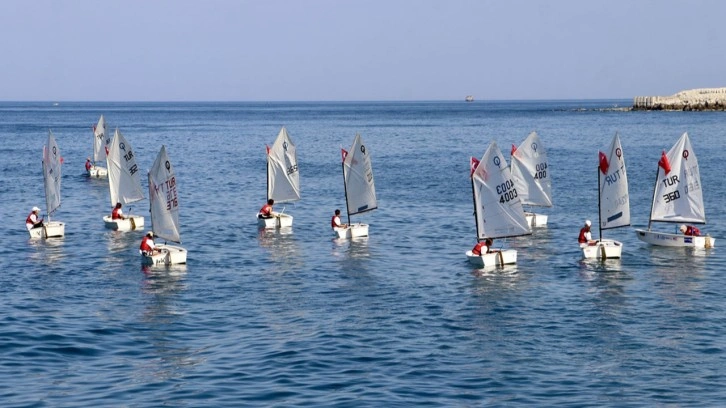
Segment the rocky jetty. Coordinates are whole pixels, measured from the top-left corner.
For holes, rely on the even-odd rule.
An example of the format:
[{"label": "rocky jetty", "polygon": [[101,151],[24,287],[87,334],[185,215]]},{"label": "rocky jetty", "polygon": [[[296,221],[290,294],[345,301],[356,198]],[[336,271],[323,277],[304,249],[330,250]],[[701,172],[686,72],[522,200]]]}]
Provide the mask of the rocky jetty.
[{"label": "rocky jetty", "polygon": [[634,97],[632,110],[658,110],[681,111],[722,111],[726,110],[726,88],[702,88],[682,91],[670,96],[644,96]]}]

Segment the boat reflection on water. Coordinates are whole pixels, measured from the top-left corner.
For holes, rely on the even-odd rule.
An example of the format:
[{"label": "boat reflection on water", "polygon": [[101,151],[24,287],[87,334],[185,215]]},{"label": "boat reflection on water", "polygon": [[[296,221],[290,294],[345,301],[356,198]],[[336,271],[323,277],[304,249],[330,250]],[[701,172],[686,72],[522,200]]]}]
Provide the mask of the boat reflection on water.
[{"label": "boat reflection on water", "polygon": [[65,243],[65,239],[47,239],[41,240],[33,239],[29,239],[28,243],[33,250],[29,252],[29,258],[35,262],[43,262],[47,265],[52,265],[65,258],[65,252],[64,247]]},{"label": "boat reflection on water", "polygon": [[356,259],[369,258],[370,256],[368,241],[369,237],[357,237],[355,238],[335,238],[331,239],[332,245],[332,256],[339,257]]},{"label": "boat reflection on water", "polygon": [[294,235],[292,228],[286,228],[272,229],[258,228],[258,240],[260,247],[266,250],[271,260],[278,264],[275,268],[278,268],[280,263],[293,267],[301,267],[303,264],[303,257]]},{"label": "boat reflection on water", "polygon": [[141,265],[141,271],[144,276],[142,291],[145,293],[168,293],[175,292],[186,289],[186,285],[183,280],[187,274],[187,264],[178,264],[180,265],[157,266]]}]

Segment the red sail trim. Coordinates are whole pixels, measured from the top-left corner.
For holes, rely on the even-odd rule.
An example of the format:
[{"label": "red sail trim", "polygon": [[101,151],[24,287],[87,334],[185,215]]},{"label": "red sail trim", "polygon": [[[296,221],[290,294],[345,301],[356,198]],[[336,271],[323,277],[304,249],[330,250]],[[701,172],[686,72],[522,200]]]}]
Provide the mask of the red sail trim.
[{"label": "red sail trim", "polygon": [[663,168],[664,171],[666,175],[671,171],[671,167],[665,151],[663,151],[662,154],[661,158],[658,163],[659,167]]},{"label": "red sail trim", "polygon": [[474,175],[473,174],[478,166],[480,162],[479,160],[473,157],[471,157],[470,162],[470,177]]},{"label": "red sail trim", "polygon": [[607,157],[604,153],[600,151],[599,154],[599,168],[601,172],[605,175],[606,175],[609,168],[609,165]]}]

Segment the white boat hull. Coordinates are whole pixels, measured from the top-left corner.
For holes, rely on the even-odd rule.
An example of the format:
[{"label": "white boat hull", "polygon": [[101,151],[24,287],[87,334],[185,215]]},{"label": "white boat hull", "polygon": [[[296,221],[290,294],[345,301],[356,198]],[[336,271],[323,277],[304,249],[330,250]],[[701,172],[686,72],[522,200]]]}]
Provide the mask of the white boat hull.
[{"label": "white boat hull", "polygon": [[186,264],[187,258],[187,250],[181,247],[163,244],[154,246],[161,251],[150,256],[142,254],[142,260],[145,265],[162,266]]},{"label": "white boat hull", "polygon": [[103,216],[105,227],[110,229],[124,232],[136,230],[144,230],[144,217],[142,216],[129,215],[126,219],[118,219],[114,220],[109,216]]},{"label": "white boat hull", "polygon": [[651,245],[673,247],[684,247],[707,248],[711,248],[715,246],[715,239],[707,235],[705,236],[692,236],[644,230],[636,229],[636,236],[642,241]]},{"label": "white boat hull", "polygon": [[547,225],[548,215],[542,214],[538,214],[529,212],[525,212],[525,217],[529,226],[534,227],[542,227]]},{"label": "white boat hull", "polygon": [[604,240],[598,241],[592,244],[582,244],[581,247],[583,254],[583,258],[588,259],[617,259],[621,258],[623,245],[620,241],[608,240]]},{"label": "white boat hull", "polygon": [[351,224],[346,227],[342,228],[334,228],[334,232],[337,238],[341,239],[345,239],[361,237],[367,237],[369,224],[356,223],[358,224]]},{"label": "white boat hull", "polygon": [[108,176],[108,172],[106,168],[98,166],[92,166],[88,171],[88,175],[91,177],[99,178],[106,177]]},{"label": "white boat hull", "polygon": [[293,216],[286,214],[273,212],[273,218],[262,218],[258,217],[258,228],[281,228],[292,227],[293,221]]},{"label": "white boat hull", "polygon": [[466,254],[469,262],[473,265],[479,268],[499,266],[510,264],[515,264],[517,261],[517,251],[513,249],[506,250],[502,250],[481,255],[474,255],[471,250],[467,251]]},{"label": "white boat hull", "polygon": [[31,239],[50,238],[56,238],[64,236],[65,223],[57,221],[47,222],[43,227],[30,229],[29,234]]}]

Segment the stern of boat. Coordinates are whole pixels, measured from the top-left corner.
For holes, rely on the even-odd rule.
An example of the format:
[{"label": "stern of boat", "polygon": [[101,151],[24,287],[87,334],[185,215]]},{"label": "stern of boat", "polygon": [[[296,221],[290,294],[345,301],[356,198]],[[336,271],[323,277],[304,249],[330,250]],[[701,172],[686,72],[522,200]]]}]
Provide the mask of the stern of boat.
[{"label": "stern of boat", "polygon": [[138,230],[143,230],[144,226],[144,216],[128,215],[126,219],[118,219],[114,220],[109,216],[103,216],[104,223],[106,228],[118,231],[124,232]]},{"label": "stern of boat", "polygon": [[623,246],[621,242],[610,240],[602,240],[590,245],[582,246],[583,259],[617,259],[621,258]]},{"label": "stern of boat", "polygon": [[548,215],[542,214],[538,214],[529,212],[525,212],[525,217],[528,225],[532,227],[542,227],[547,226],[548,219]]}]

